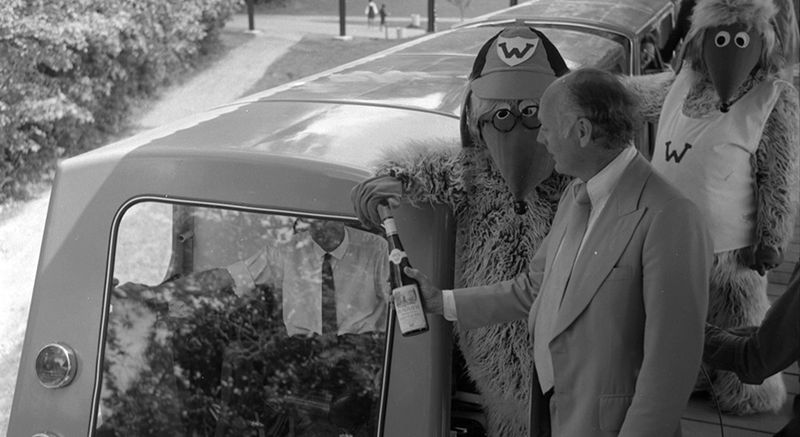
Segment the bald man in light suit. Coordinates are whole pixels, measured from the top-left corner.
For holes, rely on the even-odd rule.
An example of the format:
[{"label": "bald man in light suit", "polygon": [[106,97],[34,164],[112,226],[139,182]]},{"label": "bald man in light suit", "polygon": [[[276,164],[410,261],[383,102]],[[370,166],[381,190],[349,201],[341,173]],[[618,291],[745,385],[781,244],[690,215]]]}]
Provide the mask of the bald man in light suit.
[{"label": "bald man in light suit", "polygon": [[558,79],[543,94],[540,111],[541,130],[538,138],[553,156],[559,172],[577,177],[562,197],[552,228],[535,256],[529,271],[511,280],[487,286],[453,290],[439,290],[417,269],[407,269],[409,275],[419,279],[427,311],[440,314],[469,328],[527,318],[533,342],[534,370],[531,410],[531,436],[681,436],[680,420],[695,382],[701,361],[712,250],[707,228],[697,208],[657,174],[631,144],[638,124],[636,101],[609,72],[583,68]]}]

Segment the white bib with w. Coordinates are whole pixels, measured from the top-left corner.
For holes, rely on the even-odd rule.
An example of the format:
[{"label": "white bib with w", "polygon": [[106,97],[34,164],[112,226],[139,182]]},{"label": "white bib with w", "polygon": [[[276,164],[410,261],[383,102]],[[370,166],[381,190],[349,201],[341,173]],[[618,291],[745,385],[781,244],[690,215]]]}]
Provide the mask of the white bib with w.
[{"label": "white bib with w", "polygon": [[651,161],[655,169],[697,205],[705,217],[713,240],[715,254],[752,245],[755,239],[755,213],[756,209],[754,171],[751,165],[751,158],[757,149],[766,121],[778,98],[778,88],[775,81],[767,81],[757,85],[732,105],[728,113],[715,112],[703,118],[691,118],[684,115],[682,111],[684,101],[694,80],[695,73],[688,68],[682,68],[667,96],[660,116],[657,136]]}]

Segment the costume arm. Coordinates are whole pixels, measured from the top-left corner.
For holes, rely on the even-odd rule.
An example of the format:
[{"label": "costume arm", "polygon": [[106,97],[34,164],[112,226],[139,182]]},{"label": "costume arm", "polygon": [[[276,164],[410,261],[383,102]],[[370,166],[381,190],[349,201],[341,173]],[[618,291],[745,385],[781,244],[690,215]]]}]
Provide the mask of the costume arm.
[{"label": "costume arm", "polygon": [[654,123],[658,122],[662,107],[668,92],[675,78],[675,73],[669,71],[661,73],[637,76],[621,76],[623,83],[640,99],[642,114],[644,121]]},{"label": "costume arm", "polygon": [[385,160],[379,163],[376,169],[376,175],[383,175],[392,174],[402,182],[404,198],[414,205],[429,203],[443,203],[449,205],[455,212],[457,204],[464,194],[464,174],[465,168],[463,152],[459,144],[440,143],[427,145],[419,144],[410,144],[401,149],[397,149],[389,153]]},{"label": "costume arm", "polygon": [[798,188],[798,174],[800,174],[800,126],[800,111],[798,111],[798,92],[787,83],[766,123],[762,137],[755,154],[755,177],[757,189],[757,244],[761,246],[784,249],[792,235],[797,206]]},{"label": "costume arm", "polygon": [[619,436],[673,436],[675,432],[695,382],[703,350],[703,336],[708,300],[709,273],[712,263],[712,249],[710,237],[700,213],[689,200],[677,198],[665,204],[661,211],[656,212],[645,238],[642,255],[643,282],[642,301],[645,313],[644,342],[642,365],[636,382],[634,395]]}]

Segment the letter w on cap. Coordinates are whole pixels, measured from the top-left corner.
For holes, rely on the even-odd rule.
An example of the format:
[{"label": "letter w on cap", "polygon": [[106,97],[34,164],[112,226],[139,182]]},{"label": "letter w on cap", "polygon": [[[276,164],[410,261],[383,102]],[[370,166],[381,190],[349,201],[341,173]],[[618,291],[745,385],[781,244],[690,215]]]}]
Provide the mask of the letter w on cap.
[{"label": "letter w on cap", "polygon": [[508,38],[498,37],[497,49],[498,57],[506,64],[512,67],[524,62],[532,57],[539,43],[539,39],[530,39],[519,37]]}]

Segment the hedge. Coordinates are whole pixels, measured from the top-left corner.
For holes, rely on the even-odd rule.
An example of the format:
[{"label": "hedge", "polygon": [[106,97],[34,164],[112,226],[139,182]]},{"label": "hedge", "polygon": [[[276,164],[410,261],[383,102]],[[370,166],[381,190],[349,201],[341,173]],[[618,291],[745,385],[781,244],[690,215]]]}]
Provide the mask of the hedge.
[{"label": "hedge", "polygon": [[0,5],[0,149],[4,158],[0,170],[0,204],[11,198],[25,197],[28,184],[52,178],[55,161],[92,148],[124,127],[125,118],[134,102],[151,95],[172,78],[185,71],[218,40],[218,32],[234,11],[241,6],[243,0],[1,0]]}]

